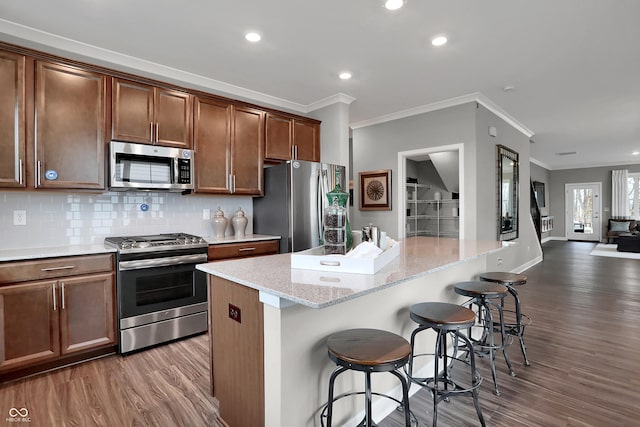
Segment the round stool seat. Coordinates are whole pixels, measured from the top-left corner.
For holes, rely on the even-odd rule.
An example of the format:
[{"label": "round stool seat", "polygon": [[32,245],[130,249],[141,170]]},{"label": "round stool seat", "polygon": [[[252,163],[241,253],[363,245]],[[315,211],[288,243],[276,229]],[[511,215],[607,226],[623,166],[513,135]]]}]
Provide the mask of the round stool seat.
[{"label": "round stool seat", "polygon": [[455,284],[454,289],[457,294],[470,297],[476,297],[483,296],[489,298],[496,298],[505,296],[508,292],[507,287],[501,284],[483,281],[468,281],[466,282],[460,282]]},{"label": "round stool seat", "polygon": [[343,366],[349,365],[349,369],[378,371],[391,370],[403,365],[407,362],[411,353],[411,348],[409,342],[399,335],[386,331],[374,329],[351,329],[332,334],[327,340],[327,345],[329,356],[336,364]]},{"label": "round stool seat", "polygon": [[527,283],[527,276],[523,274],[507,272],[486,272],[479,275],[480,280],[485,281],[498,283],[506,285],[523,285]]},{"label": "round stool seat", "polygon": [[471,310],[456,304],[436,302],[417,303],[410,307],[410,318],[415,322],[421,325],[444,330],[454,330],[472,327],[475,322],[475,313]]}]

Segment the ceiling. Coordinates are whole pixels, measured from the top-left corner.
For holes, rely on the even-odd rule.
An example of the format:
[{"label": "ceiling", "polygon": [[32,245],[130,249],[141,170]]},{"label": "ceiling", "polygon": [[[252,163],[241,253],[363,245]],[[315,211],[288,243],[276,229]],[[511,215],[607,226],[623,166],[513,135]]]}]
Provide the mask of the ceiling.
[{"label": "ceiling", "polygon": [[[382,7],[383,0],[262,1],[148,0],[1,0],[0,5],[0,40],[49,51],[73,58],[100,59],[98,63],[187,85],[304,113],[336,94],[345,94],[356,99],[350,106],[350,122],[356,126],[390,114],[479,92],[533,133],[531,148],[533,160],[549,169],[640,163],[631,153],[640,149],[640,0],[561,0],[409,0],[402,9],[391,12]],[[450,41],[439,49],[430,44],[431,37],[444,33]],[[243,38],[248,30],[260,32],[263,40],[252,45]],[[348,69],[354,76],[349,80],[339,80],[338,73]],[[576,151],[571,155],[556,154]]]}]

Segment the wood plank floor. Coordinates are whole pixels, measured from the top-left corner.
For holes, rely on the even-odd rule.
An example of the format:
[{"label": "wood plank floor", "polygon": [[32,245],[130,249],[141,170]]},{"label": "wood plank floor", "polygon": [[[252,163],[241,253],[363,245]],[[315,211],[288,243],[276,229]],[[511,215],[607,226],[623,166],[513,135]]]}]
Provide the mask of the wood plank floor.
[{"label": "wood plank floor", "polygon": [[229,427],[218,418],[217,402],[210,394],[209,351],[209,337],[205,334],[125,356],[114,355],[7,384],[0,385],[0,425],[4,425],[10,408],[28,408],[31,423],[13,422],[5,425],[38,427],[97,426],[112,427],[119,426],[156,426],[161,427],[194,426]]},{"label": "wood plank floor", "polygon": [[[493,395],[487,360],[478,360],[484,379],[480,395],[481,404],[488,427],[557,426],[595,427],[608,426],[640,426],[640,404],[637,396],[640,389],[640,261],[636,260],[588,256],[595,244],[553,241],[544,245],[544,262],[528,270],[529,284],[518,288],[525,312],[533,317],[533,324],[526,329],[526,341],[532,366],[524,367],[518,347],[512,346],[509,350],[517,377],[509,377],[502,359],[498,358],[500,396]],[[112,356],[0,386],[0,425],[28,425],[21,423],[4,423],[10,408],[28,408],[32,427],[101,426],[203,426],[224,427],[225,423],[218,418],[216,400],[209,394],[208,339],[205,334],[123,357]],[[461,427],[479,425],[470,398],[462,398],[439,404],[439,426]],[[428,392],[420,391],[410,401],[421,425],[432,425]],[[393,414],[380,423],[381,427],[402,425],[400,414]]]},{"label": "wood plank floor", "polygon": [[[480,402],[487,425],[502,427],[574,426],[578,427],[627,426],[640,426],[640,290],[640,260],[589,256],[595,243],[550,241],[544,245],[544,261],[526,271],[529,283],[518,288],[524,312],[533,317],[533,323],[526,329],[525,339],[531,366],[525,367],[517,343],[508,349],[517,377],[509,377],[503,358],[498,358],[498,383],[501,389],[501,396],[493,396],[491,378],[487,360],[479,359],[480,369],[484,379],[480,393]],[[449,403],[441,402],[438,408],[438,425],[456,427],[479,425],[471,398],[458,398]],[[412,397],[411,406],[421,425],[432,425],[430,393],[422,390]],[[391,414],[379,426],[402,426],[401,414]]]}]

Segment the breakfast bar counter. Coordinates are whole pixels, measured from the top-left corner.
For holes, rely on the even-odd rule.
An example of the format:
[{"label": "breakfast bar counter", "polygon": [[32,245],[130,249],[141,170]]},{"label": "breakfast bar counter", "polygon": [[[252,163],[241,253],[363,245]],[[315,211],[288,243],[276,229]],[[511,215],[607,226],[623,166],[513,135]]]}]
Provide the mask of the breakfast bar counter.
[{"label": "breakfast bar counter", "polygon": [[[219,399],[222,418],[230,425],[281,426],[320,426],[319,410],[326,400],[328,379],[334,367],[327,356],[325,341],[327,336],[337,331],[354,328],[379,328],[409,337],[414,326],[408,317],[409,307],[413,304],[426,301],[463,302],[451,287],[454,283],[471,279],[488,269],[487,255],[508,249],[508,245],[494,241],[474,241],[426,237],[412,237],[400,241],[400,255],[375,274],[355,274],[296,269],[291,269],[291,254],[284,254],[202,264],[196,268],[209,274],[209,306],[212,370],[212,393]],[[357,425],[361,402],[356,398],[336,406],[334,416],[338,426],[348,421]],[[364,381],[356,373],[351,378],[345,373],[343,382],[335,385],[340,393],[358,390]],[[399,396],[399,386],[391,380],[376,377],[376,388]],[[394,408],[384,399],[374,400],[374,413],[384,415]],[[424,342],[419,345],[427,347],[432,343]]]}]

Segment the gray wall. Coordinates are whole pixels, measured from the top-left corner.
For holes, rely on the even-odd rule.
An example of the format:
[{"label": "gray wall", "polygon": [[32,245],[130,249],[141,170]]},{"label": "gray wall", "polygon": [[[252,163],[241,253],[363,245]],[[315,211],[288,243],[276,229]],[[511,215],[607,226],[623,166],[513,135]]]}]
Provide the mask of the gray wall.
[{"label": "gray wall", "polygon": [[[351,221],[352,229],[356,230],[371,223],[378,225],[391,236],[398,237],[398,219],[399,211],[398,200],[396,180],[398,179],[398,152],[455,144],[465,143],[465,163],[472,165],[465,172],[465,183],[468,188],[473,188],[475,169],[474,153],[475,137],[475,103],[461,105],[353,130],[353,165],[354,187],[354,206]],[[359,183],[358,172],[392,169],[392,211],[360,211],[359,206]],[[465,212],[466,218],[475,218],[475,196],[469,195],[472,200]],[[469,235],[475,236],[475,230]]]},{"label": "gray wall", "polygon": [[632,173],[640,173],[640,164],[624,165],[573,169],[557,170],[549,171],[550,183],[548,187],[549,195],[549,204],[550,208],[549,215],[554,215],[554,228],[549,235],[556,237],[565,237],[565,184],[596,182],[601,182],[602,224],[602,236],[606,236],[606,226],[610,217],[611,205],[611,170],[625,169]]},{"label": "gray wall", "polygon": [[[518,245],[512,250],[492,257],[488,265],[510,270],[526,264],[542,254],[529,212],[529,180],[530,174],[529,159],[530,155],[529,138],[485,108],[474,102],[353,130],[354,197],[356,201],[351,219],[352,228],[357,229],[371,222],[378,225],[392,236],[397,235],[399,208],[397,194],[393,194],[393,211],[360,211],[357,205],[358,193],[357,172],[384,169],[392,169],[392,181],[397,179],[398,152],[455,144],[464,144],[464,186],[460,196],[463,201],[465,235],[467,239],[497,240],[497,193],[496,144],[502,144],[518,152],[520,156],[520,191],[519,208],[520,216]],[[495,138],[488,135],[489,126],[497,127],[498,133]],[[395,184],[392,191],[397,191]]]}]

